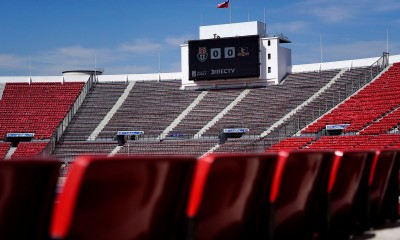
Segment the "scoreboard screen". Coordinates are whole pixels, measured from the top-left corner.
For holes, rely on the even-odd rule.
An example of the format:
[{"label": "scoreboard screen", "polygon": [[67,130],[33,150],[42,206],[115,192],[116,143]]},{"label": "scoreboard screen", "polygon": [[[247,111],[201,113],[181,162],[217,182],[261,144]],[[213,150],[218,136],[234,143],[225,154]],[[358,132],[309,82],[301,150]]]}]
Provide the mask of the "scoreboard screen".
[{"label": "scoreboard screen", "polygon": [[201,40],[195,40],[189,41],[189,80],[205,80],[226,79],[237,78],[260,77],[259,38],[256,34],[255,36],[250,36],[226,38],[220,38]]}]

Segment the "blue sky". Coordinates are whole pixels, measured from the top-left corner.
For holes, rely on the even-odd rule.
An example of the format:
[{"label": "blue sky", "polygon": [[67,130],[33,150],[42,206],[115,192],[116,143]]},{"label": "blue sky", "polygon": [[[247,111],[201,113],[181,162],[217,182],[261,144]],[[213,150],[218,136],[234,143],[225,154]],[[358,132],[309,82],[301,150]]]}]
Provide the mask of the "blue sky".
[{"label": "blue sky", "polygon": [[[180,44],[189,39],[198,39],[199,25],[229,24],[229,9],[216,9],[217,4],[224,0],[172,0],[168,1],[122,0],[14,0],[2,2],[0,9],[0,76],[30,75],[60,75],[63,70],[104,68],[106,74],[144,73],[180,71]],[[389,39],[389,54],[400,54],[400,0],[354,0],[350,1],[314,0],[295,1],[285,0],[231,0],[232,22],[257,21],[264,21],[264,8],[266,10],[267,34],[283,33],[293,42],[285,46],[292,49],[292,64],[314,63],[320,61],[320,39],[322,39],[323,61],[331,61],[380,56],[387,47],[387,39]]]}]

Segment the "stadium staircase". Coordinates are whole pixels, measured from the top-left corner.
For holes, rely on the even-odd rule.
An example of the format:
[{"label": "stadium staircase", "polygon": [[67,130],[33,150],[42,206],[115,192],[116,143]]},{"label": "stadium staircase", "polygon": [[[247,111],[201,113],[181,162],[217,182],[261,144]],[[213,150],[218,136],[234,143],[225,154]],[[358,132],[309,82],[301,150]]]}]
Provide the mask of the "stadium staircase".
[{"label": "stadium staircase", "polygon": [[[109,154],[116,148],[117,142],[113,140],[117,131],[128,130],[144,131],[144,136],[140,136],[139,141],[130,141],[128,146],[119,149],[117,154],[154,152],[158,154],[165,152],[176,153],[177,144],[161,140],[165,139],[172,140],[187,147],[185,152],[199,156],[211,151],[230,151],[242,145],[247,145],[259,137],[262,132],[297,107],[319,92],[328,84],[332,84],[334,78],[342,71],[338,70],[329,70],[326,71],[290,74],[282,84],[264,88],[248,89],[212,90],[205,92],[179,90],[180,81],[153,81],[137,82],[132,89],[125,100],[100,133],[96,141],[100,141],[108,146],[103,149],[99,149],[99,145],[87,143],[87,136],[91,133],[115,104],[122,94],[121,89],[114,85],[107,86],[103,83],[98,83],[89,94],[62,137],[54,152],[58,156],[71,158],[79,154],[96,152]],[[219,145],[218,135],[223,128],[231,128],[234,127],[245,127],[250,129],[251,134],[247,135],[248,139],[235,141],[231,140],[224,144]],[[114,93],[110,99],[103,91],[98,92],[99,89],[106,89]],[[77,149],[74,151],[67,149],[69,145]],[[189,141],[194,136],[197,143]],[[120,85],[126,90],[126,85],[121,83]],[[92,129],[88,135],[86,129]],[[210,137],[210,141],[201,141]],[[158,149],[152,152],[151,147]],[[102,117],[96,114],[101,112]]]},{"label": "stadium staircase", "polygon": [[0,100],[2,99],[3,91],[4,93],[5,84],[1,83],[0,84]]},{"label": "stadium staircase", "polygon": [[[354,95],[339,105],[332,111],[327,114],[302,131],[305,134],[315,133],[313,140],[304,145],[296,145],[297,140],[301,141],[302,138],[288,138],[279,143],[272,146],[269,150],[273,150],[285,149],[285,147],[296,149],[340,149],[344,150],[353,149],[396,149],[400,144],[400,134],[394,134],[390,132],[397,127],[400,121],[400,116],[399,112],[400,102],[397,97],[400,93],[399,83],[400,79],[400,63],[395,63],[373,81],[360,90]],[[327,124],[343,124],[346,123],[351,124],[338,136],[322,136],[315,134]]]},{"label": "stadium staircase", "polygon": [[110,157],[114,156],[120,151],[123,146],[117,146],[110,152],[112,153],[108,154],[108,157]]},{"label": "stadium staircase", "polygon": [[[352,123],[345,131],[348,132],[356,132],[360,130],[368,124],[372,122],[383,114],[390,111],[396,107],[397,107],[396,97],[398,93],[395,86],[398,82],[394,81],[387,81],[387,75],[390,75],[399,67],[393,66],[377,78],[364,88],[338,106],[332,111],[324,116],[320,119],[312,124],[302,131],[302,133],[317,133],[323,129],[328,124]],[[382,84],[388,83],[388,88],[382,86]]]},{"label": "stadium staircase", "polygon": [[177,117],[163,132],[160,136],[160,139],[163,139],[168,136],[169,133],[174,130],[189,113],[202,101],[204,97],[206,97],[209,92],[207,91],[203,91],[202,93],[198,95],[196,99]]},{"label": "stadium staircase", "polygon": [[213,126],[232,109],[244,98],[249,94],[250,90],[249,89],[245,89],[247,90],[244,90],[227,106],[220,112],[199,131],[194,136],[195,139],[202,137],[203,134],[209,129]]},{"label": "stadium staircase", "polygon": [[176,80],[169,81],[150,81],[136,82],[135,86],[130,93],[127,98],[119,109],[114,115],[98,136],[101,138],[113,139],[118,131],[143,131],[146,138],[158,138],[171,123],[196,99],[200,92],[196,91],[185,91],[179,90],[181,82]]},{"label": "stadium staircase", "polygon": [[258,137],[263,132],[277,121],[287,114],[293,109],[302,103],[330,81],[340,70],[333,70],[331,71],[297,73],[288,75],[283,83],[278,85],[272,85],[265,88],[250,89],[250,91],[242,101],[240,102],[206,132],[207,135],[218,135],[223,128],[244,127],[250,130],[249,134]]},{"label": "stadium staircase", "polygon": [[[384,68],[379,61],[370,67],[356,68],[345,70],[340,69],[315,72],[289,74],[281,84],[262,88],[219,90],[210,90],[203,92],[190,90],[186,91],[179,90],[180,81],[140,81],[135,83],[130,92],[108,123],[98,135],[97,139],[92,145],[87,142],[87,138],[82,138],[78,141],[68,143],[65,147],[60,143],[55,153],[70,158],[79,154],[86,153],[124,154],[138,153],[143,154],[192,154],[200,157],[207,152],[256,151],[263,151],[278,141],[294,135],[306,126],[326,113],[361,89],[381,73]],[[250,133],[239,139],[229,139],[224,145],[219,142],[218,135],[223,128],[245,127],[250,129]],[[116,131],[129,130],[144,131],[144,135],[134,141],[130,141],[122,147],[116,149],[117,143],[114,139]],[[90,114],[76,114],[77,119],[90,117]],[[102,142],[107,146],[100,150],[103,146],[94,144]],[[67,149],[67,145],[75,147],[75,151]],[[318,141],[318,136],[312,133],[314,141]],[[80,110],[84,112],[87,106],[83,105]],[[64,139],[68,139],[68,128]],[[266,134],[266,129],[270,129],[270,134]],[[104,117],[97,121],[97,125]],[[110,104],[115,105],[116,100]]]},{"label": "stadium staircase", "polygon": [[394,128],[393,126],[397,125],[399,122],[400,116],[399,112],[400,114],[399,108],[400,110],[400,103],[399,106],[394,108],[388,112],[383,113],[381,116],[369,123],[361,129],[358,133],[363,135],[368,134],[376,134],[383,133],[389,131]]},{"label": "stadium staircase", "polygon": [[14,154],[17,149],[17,147],[10,147],[7,153],[5,154],[4,159],[7,160],[11,159],[12,155]]},{"label": "stadium staircase", "polygon": [[79,108],[74,117],[70,123],[67,127],[61,138],[61,142],[68,141],[86,141],[89,136],[95,129],[110,110],[115,104],[118,99],[119,99],[128,85],[124,82],[117,82],[105,83],[97,82],[93,87],[88,93],[80,108]]},{"label": "stadium staircase", "polygon": [[[389,56],[385,55],[382,58],[369,67],[353,68],[343,74],[331,87],[312,102],[294,115],[285,123],[257,143],[253,143],[253,146],[263,146],[267,148],[284,139],[295,135],[306,134],[316,135],[321,134],[320,131],[327,124],[331,124],[326,121],[319,121],[339,107],[339,104],[352,97],[350,96],[357,96],[361,90],[368,87],[370,82],[374,82],[389,69],[387,58]],[[311,131],[308,130],[309,126],[313,126],[314,122],[319,122],[318,128]],[[340,122],[335,122],[332,124],[337,124]]]},{"label": "stadium staircase", "polygon": [[102,120],[92,133],[90,135],[87,140],[95,140],[99,134],[108,123],[114,115],[122,105],[124,103],[133,87],[134,87],[135,83],[134,81],[133,81],[129,83],[121,96],[107,114]]},{"label": "stadium staircase", "polygon": [[274,129],[278,127],[285,122],[296,113],[315,100],[335,83],[337,82],[337,80],[348,70],[342,69],[338,74],[317,92],[312,96],[304,102],[298,106],[275,123],[265,131],[260,134],[261,139],[271,133]]},{"label": "stadium staircase", "polygon": [[10,142],[0,142],[0,159],[2,159],[6,158],[7,155],[10,150],[11,144]]}]

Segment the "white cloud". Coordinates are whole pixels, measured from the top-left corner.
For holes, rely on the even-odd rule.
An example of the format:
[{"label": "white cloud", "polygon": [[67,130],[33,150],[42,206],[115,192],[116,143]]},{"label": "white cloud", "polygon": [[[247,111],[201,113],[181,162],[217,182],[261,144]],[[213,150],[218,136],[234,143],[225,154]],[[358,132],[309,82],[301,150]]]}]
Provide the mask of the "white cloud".
[{"label": "white cloud", "polygon": [[374,40],[372,41],[353,41],[355,42],[327,46],[323,48],[323,54],[327,59],[336,60],[354,59],[359,58],[363,58],[380,56],[386,49],[386,40]]},{"label": "white cloud", "polygon": [[310,23],[305,21],[290,21],[292,22],[278,23],[274,23],[273,26],[272,24],[270,29],[268,25],[267,26],[267,30],[269,33],[274,32],[272,33],[277,33],[284,32],[285,34],[296,33],[309,32],[310,28]]},{"label": "white cloud", "polygon": [[350,7],[342,6],[338,6],[330,5],[332,6],[320,7],[310,8],[310,13],[318,17],[324,21],[329,22],[342,22],[350,20],[354,18],[355,16],[355,12],[357,12],[357,9]]},{"label": "white cloud", "polygon": [[[343,43],[331,45],[322,45],[322,51],[323,61],[325,62],[347,60],[364,58],[377,57],[382,55],[386,50],[386,40],[373,40],[369,41],[363,40]],[[321,52],[321,48],[319,44],[310,44],[306,45],[302,45],[298,46],[292,50],[293,56],[293,64],[300,64],[315,63],[320,61]],[[400,43],[394,42],[389,42],[389,52],[394,55],[400,53]]]},{"label": "white cloud", "polygon": [[[105,67],[108,73],[143,73],[154,72],[158,65],[158,57],[154,53],[159,52],[162,45],[154,42],[147,42],[144,40],[138,40],[131,44],[123,44],[110,48],[87,48],[79,45],[71,46],[66,46],[41,52],[33,53],[31,57],[32,75],[59,75],[63,71],[77,69],[94,69],[95,67]],[[0,69],[7,71],[25,69],[29,74],[29,56],[9,55],[0,55]],[[138,65],[128,65],[133,62]],[[140,56],[134,55],[138,53],[143,54]]]},{"label": "white cloud", "polygon": [[131,53],[140,54],[151,54],[159,52],[163,46],[159,43],[153,42],[152,40],[146,39],[137,39],[133,41],[133,42],[121,44],[118,48],[119,51]]},{"label": "white cloud", "polygon": [[144,66],[126,65],[120,65],[116,66],[111,66],[105,69],[105,74],[137,74],[148,73],[152,73],[156,72],[154,68],[150,66]]},{"label": "white cloud", "polygon": [[[380,12],[388,12],[395,11],[400,9],[400,2],[397,0],[383,0],[379,1],[379,4],[375,4],[377,3],[375,0],[372,10],[374,10]],[[371,6],[370,3],[369,6]],[[372,2],[371,3],[372,5]]]},{"label": "white cloud", "polygon": [[392,12],[400,10],[400,2],[397,0],[382,0],[378,2],[375,0],[351,0],[353,1],[341,0],[334,1],[328,0],[307,0],[305,1],[298,1],[288,7],[289,11],[293,11],[303,13],[306,17],[307,15],[316,17],[320,20],[329,23],[341,23],[350,21],[354,21],[355,19],[368,17],[374,14],[381,14],[387,12]]},{"label": "white cloud", "polygon": [[0,69],[29,69],[29,57],[27,56],[22,56],[6,54],[0,54]]},{"label": "white cloud", "polygon": [[183,35],[185,36],[173,37],[168,37],[165,39],[165,43],[166,43],[171,46],[180,46],[180,45],[185,43],[186,42],[191,39],[194,39],[194,37],[189,35]]}]

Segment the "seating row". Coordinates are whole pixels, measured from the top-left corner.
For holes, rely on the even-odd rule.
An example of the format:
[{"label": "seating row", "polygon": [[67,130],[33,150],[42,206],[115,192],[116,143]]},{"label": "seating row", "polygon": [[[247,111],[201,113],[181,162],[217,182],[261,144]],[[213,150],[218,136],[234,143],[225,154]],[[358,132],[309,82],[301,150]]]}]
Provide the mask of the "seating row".
[{"label": "seating row", "polygon": [[30,158],[39,155],[46,147],[49,143],[48,141],[45,141],[41,142],[20,142],[18,145],[16,150],[11,157],[12,159],[17,158]]},{"label": "seating row", "polygon": [[58,125],[66,115],[74,101],[78,96],[84,85],[83,81],[78,83],[36,83],[32,84],[22,83],[7,83],[0,101],[0,139],[4,138],[5,134],[13,132],[35,133],[35,139],[49,139],[52,135]]},{"label": "seating row", "polygon": [[393,149],[397,149],[400,142],[400,134],[382,134],[378,135],[351,135],[329,136],[323,136],[315,140],[314,137],[291,137],[287,138],[276,144],[267,149],[267,151],[277,151],[299,149],[303,150],[312,149],[323,149],[346,150],[372,150]]},{"label": "seating row", "polygon": [[[396,109],[400,105],[400,101],[396,96],[400,93],[400,89],[397,87],[399,82],[398,71],[400,68],[400,64],[394,64],[389,70],[382,74],[379,78],[372,82],[355,95],[346,100],[331,112],[325,115],[320,119],[306,128],[302,133],[317,133],[328,124],[338,124],[349,123],[350,125],[344,130],[347,132],[357,132],[369,126],[374,125],[374,122],[386,114]],[[391,121],[384,125],[379,125],[369,133],[379,133],[383,130],[389,129],[397,125],[396,121]]]},{"label": "seating row", "polygon": [[284,151],[264,154],[211,154],[199,159],[183,156],[121,156],[109,158],[100,156],[84,156],[76,158],[69,168],[65,183],[57,197],[55,191],[60,162],[42,159],[36,160],[0,161],[0,176],[8,180],[1,182],[7,190],[0,193],[5,204],[0,204],[0,239],[99,239],[306,239],[322,239],[348,236],[375,226],[387,219],[395,222],[398,218],[398,189],[399,155],[397,151]]}]

